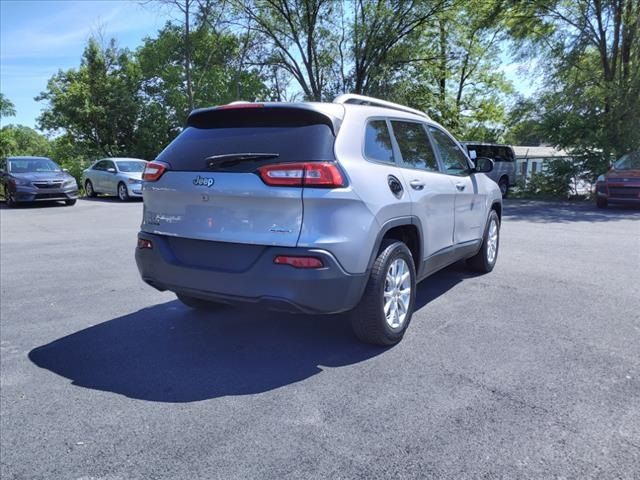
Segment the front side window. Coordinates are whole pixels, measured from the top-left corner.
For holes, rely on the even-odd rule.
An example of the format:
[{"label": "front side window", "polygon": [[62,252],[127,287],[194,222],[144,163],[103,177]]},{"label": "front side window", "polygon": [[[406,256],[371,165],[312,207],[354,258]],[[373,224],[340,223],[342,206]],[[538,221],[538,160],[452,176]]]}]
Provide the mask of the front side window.
[{"label": "front side window", "polygon": [[451,138],[441,130],[433,126],[429,126],[429,130],[433,137],[435,143],[435,147],[440,155],[443,166],[447,174],[460,175],[468,173],[469,169],[468,163],[465,154]]},{"label": "front side window", "polygon": [[102,171],[106,170],[106,164],[107,162],[103,160],[98,162],[93,166],[93,170],[97,170]]},{"label": "front side window", "polygon": [[107,161],[109,160],[105,161],[105,170],[111,169],[110,168],[115,170],[115,165],[113,161]]},{"label": "front side window", "polygon": [[365,145],[364,152],[366,157],[371,160],[390,163],[394,163],[394,158],[390,134],[385,120],[372,120],[367,123],[365,137]]},{"label": "front side window", "polygon": [[423,169],[430,171],[437,171],[438,167],[435,155],[431,146],[429,138],[422,124],[405,121],[392,121],[392,128],[402,156],[403,161],[411,167]]}]

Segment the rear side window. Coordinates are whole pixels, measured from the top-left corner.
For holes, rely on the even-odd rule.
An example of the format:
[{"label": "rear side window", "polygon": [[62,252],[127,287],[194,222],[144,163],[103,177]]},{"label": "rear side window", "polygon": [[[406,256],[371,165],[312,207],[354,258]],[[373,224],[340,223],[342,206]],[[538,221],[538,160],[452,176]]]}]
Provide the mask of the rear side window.
[{"label": "rear side window", "polygon": [[[333,149],[335,138],[331,128],[326,124],[272,126],[264,125],[258,126],[243,126],[204,128],[188,127],[168,146],[160,154],[156,159],[170,164],[173,170],[192,171],[213,171],[252,172],[265,163],[279,163],[309,161],[330,161],[335,160]],[[207,158],[220,155],[237,154],[274,154],[268,159],[233,160],[210,167]]]},{"label": "rear side window", "polygon": [[392,128],[402,156],[403,162],[412,167],[432,171],[438,171],[438,166],[435,155],[431,146],[429,138],[423,126],[419,123],[402,121],[391,121]]},{"label": "rear side window", "polygon": [[496,162],[511,162],[515,161],[512,149],[508,146],[488,145],[475,145],[469,144],[466,148],[470,151],[475,149],[477,157],[485,157],[490,158]]},{"label": "rear side window", "polygon": [[390,163],[394,163],[393,151],[389,131],[385,120],[372,120],[367,123],[365,135],[365,147],[364,149],[365,157],[370,160]]}]

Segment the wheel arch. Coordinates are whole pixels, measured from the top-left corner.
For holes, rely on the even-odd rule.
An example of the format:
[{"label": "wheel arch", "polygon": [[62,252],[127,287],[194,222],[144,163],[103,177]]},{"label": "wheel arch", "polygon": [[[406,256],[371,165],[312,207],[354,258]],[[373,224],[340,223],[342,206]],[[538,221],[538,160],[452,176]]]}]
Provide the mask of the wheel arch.
[{"label": "wheel arch", "polygon": [[407,216],[405,217],[398,217],[385,222],[382,226],[377,235],[368,265],[367,270],[371,269],[385,239],[395,239],[404,242],[411,251],[417,275],[422,265],[423,237],[424,239],[422,225],[419,218],[415,216]]}]

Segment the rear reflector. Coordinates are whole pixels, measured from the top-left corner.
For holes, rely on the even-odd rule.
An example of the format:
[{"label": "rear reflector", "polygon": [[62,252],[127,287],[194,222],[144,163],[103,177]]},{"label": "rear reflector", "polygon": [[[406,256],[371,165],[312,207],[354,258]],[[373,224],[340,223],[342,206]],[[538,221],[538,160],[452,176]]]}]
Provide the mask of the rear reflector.
[{"label": "rear reflector", "polygon": [[138,248],[143,249],[152,249],[153,247],[153,245],[151,241],[146,239],[139,238],[138,241],[138,245],[137,243]]},{"label": "rear reflector", "polygon": [[292,256],[277,256],[273,259],[275,264],[289,265],[296,268],[304,268],[308,269],[323,268],[324,265],[321,259],[314,257]]},{"label": "rear reflector", "polygon": [[146,164],[142,177],[143,181],[147,181],[151,182],[156,181],[160,178],[167,169],[168,165],[162,162],[153,161]]},{"label": "rear reflector", "polygon": [[344,186],[344,180],[340,170],[335,163],[329,162],[303,162],[299,163],[288,163],[268,165],[259,168],[258,171],[265,184],[272,186],[300,186],[334,188]]}]

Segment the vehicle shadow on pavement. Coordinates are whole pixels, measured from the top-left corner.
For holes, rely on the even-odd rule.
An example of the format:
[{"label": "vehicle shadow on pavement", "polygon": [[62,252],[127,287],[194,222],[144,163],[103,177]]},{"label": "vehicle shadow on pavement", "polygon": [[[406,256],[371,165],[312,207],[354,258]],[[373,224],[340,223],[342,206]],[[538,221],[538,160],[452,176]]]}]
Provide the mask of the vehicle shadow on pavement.
[{"label": "vehicle shadow on pavement", "polygon": [[619,205],[610,204],[608,208],[603,209],[599,208],[592,202],[552,202],[532,200],[506,200],[504,204],[504,219],[508,221],[518,220],[539,223],[601,222],[616,221],[623,219],[633,219],[640,220],[640,210],[637,206]]},{"label": "vehicle shadow on pavement", "polygon": [[32,350],[28,356],[33,363],[71,380],[74,385],[115,393],[138,399],[160,402],[192,402],[224,396],[261,393],[306,379],[321,372],[324,367],[339,367],[360,362],[380,354],[387,349],[360,344],[351,332],[348,320],[345,315],[309,316],[268,312],[254,308],[238,308],[226,307],[215,313],[204,313],[191,310],[176,300],[141,310],[88,328]]},{"label": "vehicle shadow on pavement", "polygon": [[[370,346],[359,342],[353,335],[347,314],[325,316],[297,315],[266,311],[253,307],[222,307],[218,312],[204,313],[187,308],[177,300],[157,305],[93,326],[32,350],[28,356],[34,364],[71,380],[74,385],[120,394],[132,398],[160,402],[191,402],[227,396],[261,393],[306,379],[321,372],[324,367],[340,367],[364,361],[385,352],[387,348]],[[417,294],[416,311],[438,297],[470,275],[462,262],[440,272],[420,284]]]}]

